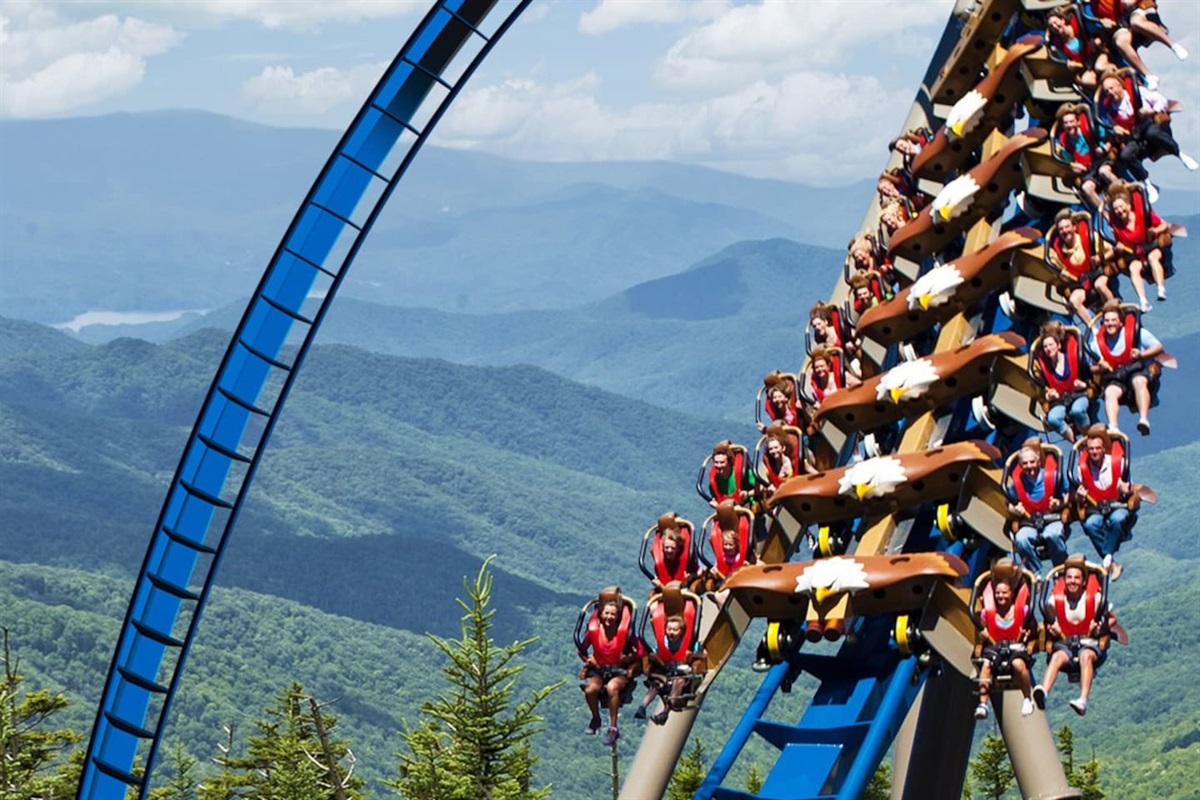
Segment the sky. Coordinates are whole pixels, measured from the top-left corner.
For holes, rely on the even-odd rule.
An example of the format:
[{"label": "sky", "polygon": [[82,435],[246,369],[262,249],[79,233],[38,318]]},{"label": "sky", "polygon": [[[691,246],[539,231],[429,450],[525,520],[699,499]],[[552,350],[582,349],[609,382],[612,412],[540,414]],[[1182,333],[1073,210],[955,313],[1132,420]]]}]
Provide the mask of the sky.
[{"label": "sky", "polygon": [[[480,68],[440,124],[432,143],[530,160],[671,160],[814,185],[839,185],[870,177],[882,166],[884,144],[896,134],[954,1],[948,0],[765,0],[536,0]],[[343,129],[427,8],[427,0],[0,0],[0,117],[43,118],[164,109],[201,109],[272,125]],[[1196,55],[1182,63],[1161,44],[1142,52],[1168,95],[1194,111],[1176,116],[1175,133],[1185,149],[1200,157],[1200,0],[1161,0],[1162,14],[1178,39]],[[1156,183],[1200,189],[1200,177],[1166,161],[1154,169]]]}]

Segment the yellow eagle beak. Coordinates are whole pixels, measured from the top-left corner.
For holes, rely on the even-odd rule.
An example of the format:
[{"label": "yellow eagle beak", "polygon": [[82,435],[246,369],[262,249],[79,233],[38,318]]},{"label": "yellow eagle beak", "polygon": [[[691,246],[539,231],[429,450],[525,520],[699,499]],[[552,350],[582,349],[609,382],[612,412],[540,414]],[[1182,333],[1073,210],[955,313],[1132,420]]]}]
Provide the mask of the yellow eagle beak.
[{"label": "yellow eagle beak", "polygon": [[861,502],[866,494],[873,488],[868,484],[855,484],[855,490],[858,500]]},{"label": "yellow eagle beak", "polygon": [[949,221],[953,210],[953,206],[943,206],[937,210],[938,215],[945,221]]},{"label": "yellow eagle beak", "polygon": [[898,404],[901,398],[905,394],[905,389],[900,387],[895,387],[888,390],[893,403]]},{"label": "yellow eagle beak", "polygon": [[961,138],[962,136],[963,124],[962,120],[951,125],[950,128],[951,131],[956,137]]},{"label": "yellow eagle beak", "polygon": [[838,591],[827,587],[818,587],[813,590],[814,597],[819,604],[824,604],[827,599],[840,593]]},{"label": "yellow eagle beak", "polygon": [[927,294],[923,294],[918,296],[918,301],[923,311],[924,310],[928,310],[933,296]]}]

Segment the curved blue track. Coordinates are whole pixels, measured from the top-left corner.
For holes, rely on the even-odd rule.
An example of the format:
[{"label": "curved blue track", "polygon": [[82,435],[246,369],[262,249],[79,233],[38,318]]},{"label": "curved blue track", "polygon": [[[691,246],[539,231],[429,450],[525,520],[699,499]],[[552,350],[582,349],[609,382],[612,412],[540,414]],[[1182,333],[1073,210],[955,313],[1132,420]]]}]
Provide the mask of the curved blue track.
[{"label": "curved blue track", "polygon": [[[146,553],[121,630],[88,747],[78,799],[105,800],[124,797],[131,786],[144,797],[171,702],[225,546],[266,445],[308,349],[354,257],[406,169],[460,89],[531,0],[438,0],[408,39],[331,154],[280,243],[237,328],[203,404],[176,471]],[[289,337],[302,339],[298,346],[284,348]]]}]

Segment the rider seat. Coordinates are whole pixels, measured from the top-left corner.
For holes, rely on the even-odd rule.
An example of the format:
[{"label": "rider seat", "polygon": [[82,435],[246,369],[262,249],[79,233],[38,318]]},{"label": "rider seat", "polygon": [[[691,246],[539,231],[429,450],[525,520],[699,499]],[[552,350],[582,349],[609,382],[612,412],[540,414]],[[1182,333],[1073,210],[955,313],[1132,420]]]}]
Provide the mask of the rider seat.
[{"label": "rider seat", "polygon": [[[1088,562],[1080,555],[1069,558],[1062,564],[1050,570],[1045,579],[1040,593],[1039,606],[1046,625],[1057,621],[1067,639],[1086,636],[1092,620],[1100,624],[1103,628],[1108,609],[1109,573],[1102,565]],[[1081,623],[1069,623],[1062,612],[1065,602],[1065,571],[1071,567],[1077,567],[1083,570],[1085,578],[1084,591],[1085,603],[1089,612]],[[1072,684],[1080,680],[1080,666],[1078,655],[1073,655],[1063,669]],[[1108,634],[1104,631],[1099,638],[1101,653],[1108,648]]]},{"label": "rider seat", "polygon": [[798,380],[794,374],[774,370],[766,375],[756,397],[756,423],[764,426],[770,422],[777,422],[789,424],[785,416],[780,414],[770,403],[769,396],[772,390],[778,387],[783,390],[788,399],[788,410],[795,415],[795,420],[798,424],[802,421],[799,414],[796,388]]},{"label": "rider seat", "polygon": [[[750,480],[751,462],[750,456],[746,447],[727,440],[715,445],[712,453],[704,459],[698,471],[696,486],[697,491],[706,502],[722,503],[731,500],[736,503],[743,499],[736,495],[743,491],[749,491],[751,484]],[[734,495],[727,494],[724,488],[719,486],[712,463],[713,457],[722,453],[729,457],[732,463],[732,474],[734,478]]]},{"label": "rider seat", "polygon": [[[693,523],[676,515],[673,511],[659,517],[657,523],[649,528],[644,534],[639,559],[639,569],[657,586],[663,586],[673,581],[684,582],[695,576],[698,571],[696,553],[697,544]],[[681,540],[681,553],[678,565],[673,569],[666,564],[663,552],[663,537],[667,530],[674,530],[679,533]]]},{"label": "rider seat", "polygon": [[785,479],[772,465],[767,452],[766,445],[768,438],[776,437],[783,443],[786,455],[791,465],[791,476],[801,475],[804,458],[802,431],[798,427],[784,425],[777,422],[767,427],[755,448],[755,463],[760,465],[759,476],[771,486],[777,488]]},{"label": "rider seat", "polygon": [[840,390],[846,388],[846,372],[843,353],[840,348],[819,348],[811,354],[801,373],[798,389],[801,400],[810,407],[816,407],[823,399],[826,391],[814,385],[811,366],[813,362],[820,357],[826,357],[830,363],[830,369],[836,389]]},{"label": "rider seat", "polygon": [[[700,597],[676,584],[670,584],[648,602],[638,631],[648,656],[646,663],[646,685],[662,688],[678,677],[688,677],[688,687],[677,699],[678,705],[672,709],[677,711],[695,698],[695,690],[706,671],[707,655],[701,647],[700,632],[702,602]],[[683,635],[679,646],[674,649],[668,647],[666,636],[666,621],[676,615],[683,617]],[[666,695],[661,695],[665,704],[670,700]]]},{"label": "rider seat", "polygon": [[[1128,437],[1118,431],[1107,430],[1101,425],[1096,425],[1079,438],[1072,449],[1069,468],[1071,477],[1078,476],[1087,490],[1087,496],[1078,509],[1081,517],[1087,513],[1088,508],[1094,507],[1102,511],[1115,504],[1126,507],[1131,512],[1137,511],[1140,506],[1141,498],[1130,482],[1130,443]],[[1106,453],[1112,457],[1114,478],[1113,484],[1108,490],[1102,491],[1088,487],[1084,467],[1087,458],[1086,451],[1087,438],[1098,437],[1106,441]],[[1129,483],[1132,488],[1128,500],[1122,502],[1117,495],[1116,485],[1118,481]],[[1131,534],[1127,533],[1125,539],[1129,538]]]},{"label": "rider seat", "polygon": [[[1018,528],[1026,524],[1032,525],[1039,533],[1034,545],[1039,559],[1048,559],[1042,532],[1046,523],[1057,520],[1062,521],[1065,516],[1068,485],[1062,452],[1057,446],[1042,442],[1036,442],[1041,451],[1045,481],[1043,503],[1053,496],[1065,502],[1059,511],[1031,509],[1035,514],[1029,519],[1014,517],[1010,519],[1010,533],[1015,534]],[[1018,478],[1020,449],[1008,456],[1004,466],[1002,484],[1006,497],[1015,492],[1029,511],[1032,502],[1024,497],[1023,485]],[[1035,440],[1025,442],[1030,446],[1035,446]]]},{"label": "rider seat", "polygon": [[[1018,632],[1029,627],[1034,618],[1034,604],[1036,599],[1038,579],[1034,572],[1021,566],[1011,558],[1003,557],[995,561],[991,569],[981,574],[975,581],[970,600],[971,615],[980,631],[987,630],[999,646],[1000,656],[996,661],[993,671],[993,680],[999,683],[1011,681],[1012,677],[1010,646],[1006,647],[1006,642],[1016,640],[1002,638],[1008,630]],[[997,626],[993,581],[1002,578],[1008,578],[1017,585],[1013,602],[1015,610],[1012,627],[1003,631]],[[1031,648],[1034,642],[1028,642],[1025,647]]]},{"label": "rider seat", "polygon": [[[748,509],[741,506],[722,505],[704,521],[700,538],[699,558],[716,578],[722,582],[753,557],[753,513]],[[737,533],[738,545],[737,555],[731,560],[726,557],[723,546],[724,532],[734,529]]]},{"label": "rider seat", "polygon": [[[601,591],[596,598],[585,604],[579,614],[574,633],[574,639],[580,659],[586,659],[591,641],[601,633],[600,610],[609,602],[615,600],[620,604],[621,613],[616,636],[620,638],[622,651],[629,636],[636,636],[638,618],[636,602],[623,594],[619,586],[610,586]],[[625,670],[630,679],[622,693],[621,704],[625,705],[631,701],[634,687],[633,679],[641,673],[641,663],[635,662]],[[581,690],[587,687],[586,666],[579,674]],[[607,697],[607,686],[601,696]]]}]

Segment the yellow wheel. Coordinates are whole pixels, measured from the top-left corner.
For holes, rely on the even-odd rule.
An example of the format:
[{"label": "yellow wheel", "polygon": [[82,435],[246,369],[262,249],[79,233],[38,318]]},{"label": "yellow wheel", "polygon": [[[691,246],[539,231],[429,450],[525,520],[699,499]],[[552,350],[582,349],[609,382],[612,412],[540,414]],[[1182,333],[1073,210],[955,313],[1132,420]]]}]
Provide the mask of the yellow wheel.
[{"label": "yellow wheel", "polygon": [[833,553],[830,530],[828,526],[819,527],[817,544],[818,554],[823,557],[830,557]]},{"label": "yellow wheel", "polygon": [[781,628],[781,624],[777,621],[769,621],[766,635],[766,643],[769,656],[773,663],[778,663],[783,660],[780,648]]},{"label": "yellow wheel", "polygon": [[937,509],[936,523],[939,530],[943,537],[949,541],[954,541],[955,539],[950,517],[950,508],[949,504],[940,504]]},{"label": "yellow wheel", "polygon": [[909,615],[901,615],[897,617],[894,632],[895,638],[899,652],[906,657],[911,654],[911,647],[908,628],[909,624]]}]

